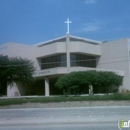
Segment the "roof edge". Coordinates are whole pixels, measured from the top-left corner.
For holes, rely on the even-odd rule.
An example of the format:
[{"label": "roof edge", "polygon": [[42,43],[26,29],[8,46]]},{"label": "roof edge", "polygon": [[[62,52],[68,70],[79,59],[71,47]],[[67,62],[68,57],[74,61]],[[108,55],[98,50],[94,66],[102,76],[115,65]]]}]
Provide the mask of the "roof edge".
[{"label": "roof edge", "polygon": [[79,37],[71,35],[70,36],[70,37],[75,38],[89,42],[98,43],[96,44],[101,44],[102,42],[103,41],[98,41],[90,39]]},{"label": "roof edge", "polygon": [[[71,35],[69,35],[69,37],[74,38],[88,42],[94,43],[97,44],[101,44],[103,42],[99,41],[98,41],[90,39],[79,37]],[[31,46],[41,46],[48,43],[53,42],[54,42],[63,38],[66,38],[66,34],[65,36],[60,37],[50,40],[43,42],[38,43]]]},{"label": "roof edge", "polygon": [[38,43],[33,45],[34,46],[40,46],[44,44],[52,42],[66,37],[67,36],[64,36],[60,37],[50,40],[43,42]]}]

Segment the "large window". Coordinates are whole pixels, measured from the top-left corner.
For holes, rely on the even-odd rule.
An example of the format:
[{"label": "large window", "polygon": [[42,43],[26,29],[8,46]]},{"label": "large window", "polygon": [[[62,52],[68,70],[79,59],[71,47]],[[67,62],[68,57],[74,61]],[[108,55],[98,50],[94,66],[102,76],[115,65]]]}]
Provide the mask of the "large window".
[{"label": "large window", "polygon": [[[76,66],[89,67],[96,68],[97,61],[98,57],[96,56],[87,55],[79,54],[72,53],[71,55],[70,53],[70,61],[71,67]],[[53,68],[58,67],[66,67],[67,65],[66,54],[60,54],[56,55],[43,58],[40,58],[40,65],[42,70],[45,69]]]},{"label": "large window", "polygon": [[88,55],[78,54],[70,54],[71,67],[72,66],[78,66],[89,67],[96,68],[96,67],[97,59],[96,61],[97,57],[95,56]]},{"label": "large window", "polygon": [[66,67],[67,66],[66,59],[66,54],[58,54],[60,55],[50,56],[45,58],[41,58],[40,62],[41,60],[41,69],[45,69],[59,67]]}]

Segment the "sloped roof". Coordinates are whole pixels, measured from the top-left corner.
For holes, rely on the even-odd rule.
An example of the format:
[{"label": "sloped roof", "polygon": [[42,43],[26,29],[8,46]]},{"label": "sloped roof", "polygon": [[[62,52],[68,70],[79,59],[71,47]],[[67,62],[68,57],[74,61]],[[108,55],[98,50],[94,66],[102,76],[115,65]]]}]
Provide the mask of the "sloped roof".
[{"label": "sloped roof", "polygon": [[[101,44],[103,42],[99,41],[98,41],[90,39],[79,37],[70,35],[70,41],[82,41],[89,43],[96,44]],[[73,40],[71,40],[72,38]],[[76,40],[74,40],[74,39],[75,39]]]},{"label": "sloped roof", "polygon": [[[103,42],[99,41],[93,40],[80,37],[69,35],[70,39],[70,41],[82,41],[88,43],[98,45],[96,44],[100,44]],[[35,44],[32,46],[36,46],[40,47],[44,45],[49,44],[56,42],[62,42],[60,41],[65,42],[66,40],[66,35],[64,36],[50,40],[43,42]]]}]

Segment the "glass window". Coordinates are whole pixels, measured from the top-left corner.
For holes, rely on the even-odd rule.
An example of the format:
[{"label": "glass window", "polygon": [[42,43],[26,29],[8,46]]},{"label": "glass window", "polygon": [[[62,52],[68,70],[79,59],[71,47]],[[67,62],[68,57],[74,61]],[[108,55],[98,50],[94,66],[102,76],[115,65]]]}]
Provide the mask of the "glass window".
[{"label": "glass window", "polygon": [[[87,55],[81,54],[76,54],[72,53],[74,54],[70,54],[70,62],[71,66],[80,66],[87,67],[91,67],[95,68],[96,66],[96,58],[98,57],[94,56]],[[45,69],[57,67],[63,67],[67,66],[67,63],[66,54],[58,54],[58,55],[46,57],[47,58],[41,58],[41,69]]]},{"label": "glass window", "polygon": [[71,54],[70,56],[71,66],[77,66],[76,54]]},{"label": "glass window", "polygon": [[41,58],[41,69],[45,69],[57,67],[63,67],[64,66],[65,68],[66,64],[66,54],[61,54],[57,55],[44,58]]},{"label": "glass window", "polygon": [[81,54],[70,54],[71,66],[78,66],[87,67],[91,67],[95,68],[96,66],[96,56],[85,55]]},{"label": "glass window", "polygon": [[56,63],[56,67],[60,67],[60,62],[61,58],[60,60],[60,55],[57,55],[56,58],[57,58]]},{"label": "glass window", "polygon": [[60,66],[63,67],[67,66],[66,65],[66,56],[67,55],[63,54],[61,56],[61,62]]},{"label": "glass window", "polygon": [[80,66],[80,55],[78,54],[76,54],[77,66]]}]

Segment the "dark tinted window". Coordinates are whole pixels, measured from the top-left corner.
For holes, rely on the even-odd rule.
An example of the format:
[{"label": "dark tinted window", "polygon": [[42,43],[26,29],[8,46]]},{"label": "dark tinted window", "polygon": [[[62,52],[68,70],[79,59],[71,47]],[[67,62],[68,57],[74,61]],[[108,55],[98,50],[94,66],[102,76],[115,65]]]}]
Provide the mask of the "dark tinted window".
[{"label": "dark tinted window", "polygon": [[45,69],[59,67],[66,67],[67,63],[66,62],[66,54],[58,54],[60,55],[50,56],[45,58],[41,58],[41,69]]},{"label": "dark tinted window", "polygon": [[89,67],[96,68],[96,58],[98,57],[94,56],[79,54],[70,54],[71,67],[72,66],[78,66]]}]

